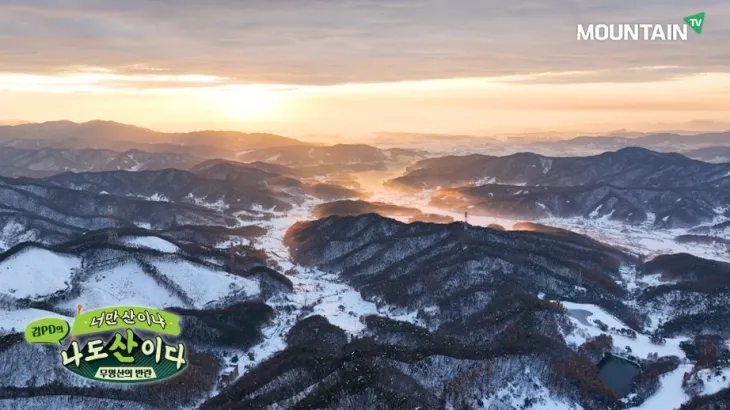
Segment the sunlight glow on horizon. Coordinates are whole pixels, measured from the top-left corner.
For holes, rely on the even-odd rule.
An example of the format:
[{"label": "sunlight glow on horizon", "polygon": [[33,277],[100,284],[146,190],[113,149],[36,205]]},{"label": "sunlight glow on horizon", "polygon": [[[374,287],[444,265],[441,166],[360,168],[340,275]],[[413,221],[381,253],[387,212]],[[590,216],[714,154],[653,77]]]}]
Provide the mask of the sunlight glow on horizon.
[{"label": "sunlight glow on horizon", "polygon": [[[591,71],[575,71],[479,78],[462,78],[380,83],[351,83],[327,85],[253,84],[236,83],[227,78],[201,74],[170,74],[149,70],[143,73],[120,73],[100,67],[90,67],[76,71],[50,74],[0,73],[0,110],[5,117],[35,122],[63,119],[81,122],[96,119],[114,120],[163,130],[184,127],[276,132],[364,133],[382,131],[452,133],[497,132],[522,132],[529,129],[546,128],[557,131],[572,129],[591,123],[613,123],[616,129],[638,122],[692,121],[699,118],[717,121],[727,120],[730,109],[730,74],[722,73],[692,75],[657,81],[633,82],[590,82]],[[668,67],[635,67],[636,71],[673,69]],[[424,129],[424,119],[428,119],[428,128]]]}]

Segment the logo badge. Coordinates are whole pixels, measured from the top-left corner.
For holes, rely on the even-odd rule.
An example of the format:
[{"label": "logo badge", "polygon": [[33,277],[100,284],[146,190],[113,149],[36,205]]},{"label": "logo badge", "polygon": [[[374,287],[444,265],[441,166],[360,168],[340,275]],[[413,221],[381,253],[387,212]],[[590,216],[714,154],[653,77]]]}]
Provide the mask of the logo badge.
[{"label": "logo badge", "polygon": [[694,15],[688,16],[683,19],[688,26],[694,31],[698,34],[701,34],[705,17],[705,13],[701,12]]},{"label": "logo badge", "polygon": [[[162,380],[173,376],[184,370],[187,364],[187,349],[183,343],[172,344],[165,341],[159,334],[175,336],[180,335],[179,317],[170,313],[155,309],[142,307],[112,307],[80,313],[80,309],[75,318],[72,329],[65,320],[57,318],[47,318],[32,322],[24,329],[27,342],[61,345],[71,329],[71,341],[60,353],[62,365],[72,372],[82,377],[99,381],[118,383],[142,383]],[[139,336],[134,329],[142,330],[156,336],[144,338]],[[114,332],[111,337],[101,338],[93,334]],[[84,342],[78,342],[79,336],[83,336]]]}]

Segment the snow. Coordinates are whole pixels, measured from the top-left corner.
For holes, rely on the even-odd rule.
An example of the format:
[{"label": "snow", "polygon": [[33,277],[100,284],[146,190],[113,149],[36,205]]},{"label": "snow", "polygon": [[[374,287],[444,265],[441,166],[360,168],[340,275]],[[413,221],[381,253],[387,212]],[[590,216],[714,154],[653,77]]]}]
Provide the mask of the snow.
[{"label": "snow", "polygon": [[92,397],[61,395],[42,395],[44,396],[22,397],[17,397],[6,399],[0,399],[0,409],[5,410],[57,409],[79,409],[112,410],[124,409],[133,410],[153,410],[152,406],[146,405],[138,402]]},{"label": "snow", "polygon": [[[716,375],[716,371],[713,369],[704,369],[697,372],[696,376],[702,380],[704,384],[704,388],[702,392],[703,395],[711,395],[730,387],[730,367],[721,369],[719,375]],[[724,376],[726,380],[722,380]]]},{"label": "snow", "polygon": [[[364,330],[365,326],[359,321],[359,317],[379,313],[374,303],[364,301],[359,293],[346,285],[331,285],[321,287],[321,292],[328,295],[321,298],[315,306],[312,315],[320,315],[326,317],[331,324],[335,325],[352,334],[357,334]],[[354,317],[348,312],[352,312],[356,315]]]},{"label": "snow", "polygon": [[36,240],[36,236],[33,231],[29,231],[25,226],[15,221],[10,221],[1,228],[0,233],[0,252],[4,251],[18,243]]},{"label": "snow", "polygon": [[690,372],[692,365],[683,364],[673,371],[661,376],[660,381],[660,388],[655,394],[651,396],[640,405],[628,410],[676,410],[690,398],[684,391],[682,387],[682,383],[685,372]]},{"label": "snow", "polygon": [[[692,364],[681,364],[677,369],[660,377],[661,384],[659,390],[638,407],[634,407],[633,410],[675,410],[689,399],[682,388],[683,375],[692,369]],[[604,333],[593,324],[593,320],[598,319],[610,327],[622,328],[626,327],[617,319],[593,304],[583,304],[568,302],[560,302],[567,309],[573,310],[578,309],[587,311],[592,314],[586,319],[591,325],[586,325],[576,318],[569,316],[570,320],[577,328],[570,334],[565,336],[566,342],[580,345],[588,339]],[[627,337],[607,332],[613,339],[615,348],[622,350],[628,345],[631,349],[631,354],[641,358],[647,358],[649,353],[656,353],[660,356],[674,355],[681,359],[685,358],[684,352],[679,347],[679,343],[688,338],[676,338],[666,339],[665,345],[655,345],[650,342],[648,336],[641,334],[637,334],[637,338],[633,340]],[[722,388],[722,380],[720,376],[705,384],[705,394],[710,394]],[[728,382],[724,381],[724,386],[728,387]],[[730,371],[726,370],[729,376]]]},{"label": "snow", "polygon": [[170,199],[165,196],[158,193],[155,193],[154,195],[148,196],[139,195],[138,198],[144,199],[149,201],[164,202],[171,202]]},{"label": "snow", "polygon": [[81,295],[58,306],[70,310],[75,310],[77,304],[83,305],[85,310],[91,310],[111,306],[143,306],[155,308],[178,307],[185,306],[184,302],[177,296],[160,285],[150,276],[142,271],[140,267],[136,262],[131,261],[105,271],[93,274],[81,284]]},{"label": "snow", "polygon": [[278,154],[271,157],[270,157],[263,161],[264,162],[272,162],[277,160],[281,155],[282,154]]},{"label": "snow", "polygon": [[210,201],[206,198],[201,198],[197,197],[190,193],[184,198],[190,201],[195,205],[215,210],[222,212],[228,210],[230,206],[222,199],[218,199],[217,201],[213,202]]},{"label": "snow", "polygon": [[494,177],[485,177],[478,180],[475,180],[473,183],[478,186],[493,184],[494,184],[498,183]]},{"label": "snow", "polygon": [[[257,205],[253,211],[272,214],[272,218],[261,225],[269,230],[267,235],[256,240],[256,246],[265,250],[294,284],[294,293],[277,295],[266,301],[278,313],[273,323],[263,329],[264,340],[247,351],[232,350],[227,353],[239,355],[238,370],[241,375],[286,347],[285,336],[299,318],[320,314],[352,336],[361,334],[366,328],[360,320],[364,315],[377,314],[419,325],[415,312],[399,311],[387,307],[379,309],[375,304],[362,298],[361,294],[334,275],[296,265],[282,242],[286,230],[296,222],[311,219],[310,208],[320,202],[310,198],[305,204],[285,214],[277,213]],[[161,308],[186,305],[181,298],[160,285],[133,261],[109,270],[92,275],[81,284],[81,296],[63,303],[61,308],[73,311],[79,302],[87,309],[118,305],[137,305]],[[714,254],[714,259],[730,259],[727,255],[719,255],[713,245],[679,244],[672,238],[685,232],[681,230],[659,230],[652,227],[653,220],[643,226],[629,226],[603,218],[596,220],[548,218],[540,222],[586,234],[602,241],[645,253],[688,252],[704,257]],[[260,295],[260,286],[258,282],[180,260],[151,262],[164,275],[186,292],[198,309],[235,292],[243,292],[248,296]],[[578,409],[551,396],[550,391],[535,378],[535,383],[517,383],[507,385],[496,394],[482,400],[484,405],[520,407],[527,398],[538,400],[535,408],[551,410]],[[79,266],[78,259],[70,258],[67,273],[59,275],[58,266],[66,266],[55,260],[50,264],[46,263],[49,256],[38,252],[46,252],[57,258],[66,258],[34,247],[33,254],[20,260],[37,268],[20,267],[27,271],[33,271],[36,279],[49,288],[42,291],[50,293],[67,288],[62,283],[70,279],[73,267]],[[569,317],[576,330],[565,335],[566,342],[580,344],[603,333],[592,323],[596,318],[611,327],[626,328],[619,320],[596,305],[561,302],[567,309],[588,312],[587,321]],[[359,178],[363,190],[373,193],[371,200],[418,207],[422,212],[451,216],[457,221],[464,217],[459,213],[446,211],[429,205],[430,192],[412,195],[383,190],[381,177],[375,185]],[[661,378],[661,390],[636,409],[645,410],[676,408],[688,399],[680,387],[683,375],[689,368],[684,365]],[[619,335],[609,333],[619,351],[629,345],[633,355],[644,358],[650,353],[685,357],[678,344],[686,338],[667,339],[664,345],[653,345],[646,334],[638,334],[635,340]],[[0,330],[14,327],[19,329],[36,318],[59,315],[35,309],[23,309],[11,311],[0,311]],[[159,237],[123,237],[126,244],[170,253],[178,251],[177,246]],[[621,272],[624,283],[629,290],[661,283],[658,276],[639,277],[627,266]],[[496,223],[509,228],[518,220],[469,215],[469,224],[481,226]],[[189,196],[196,204],[222,210],[228,209],[222,201],[212,203],[206,199]],[[721,376],[706,382],[704,395],[724,387]],[[5,266],[16,258],[0,262],[0,282],[6,290]],[[548,172],[550,166],[543,164],[543,172]],[[284,306],[294,306],[288,314]],[[598,216],[599,206],[591,215]],[[410,217],[396,218],[406,222]],[[249,360],[248,353],[252,353],[254,360]],[[485,180],[476,183],[495,183]],[[439,309],[431,306],[428,311]]]},{"label": "snow", "polygon": [[601,219],[605,221],[610,219],[613,215],[615,213],[615,209],[612,209],[608,214],[604,215]]},{"label": "snow", "polygon": [[[647,221],[641,225],[631,225],[605,218],[597,218],[601,208],[599,204],[589,215],[590,218],[562,218],[548,217],[531,221],[570,230],[593,238],[597,240],[623,249],[632,253],[641,253],[648,256],[673,253],[688,253],[703,258],[730,262],[730,255],[723,244],[677,243],[674,238],[688,233],[688,229],[659,229],[654,226],[656,216],[652,213],[647,213]],[[418,193],[406,195],[402,191],[385,189],[383,181],[402,175],[402,170],[389,170],[387,171],[371,171],[357,174],[357,179],[363,193],[370,195],[369,200],[417,208],[426,213],[452,217],[456,221],[463,221],[463,213],[450,211],[430,205],[432,190],[425,190]],[[470,212],[468,219],[469,225],[486,226],[490,224],[498,224],[507,228],[525,220],[477,215]],[[478,184],[485,183],[486,180],[475,182]],[[720,223],[723,219],[719,218],[715,223]]]},{"label": "snow", "polygon": [[589,217],[593,219],[597,218],[598,214],[602,208],[603,206],[603,204],[601,204],[593,210],[589,215]]},{"label": "snow", "polygon": [[543,174],[547,174],[550,170],[552,166],[552,159],[546,158],[541,158],[540,160],[543,170]]},{"label": "snow", "polygon": [[73,321],[72,317],[68,317],[51,312],[39,309],[30,309],[6,310],[0,310],[0,334],[7,333],[11,333],[14,328],[16,332],[22,332],[25,327],[30,323],[36,320],[47,318],[59,318],[65,320],[71,325]]},{"label": "snow", "polygon": [[144,164],[142,164],[134,158],[134,154],[131,153],[126,156],[135,163],[127,169],[130,171],[139,171],[143,165]]},{"label": "snow", "polygon": [[77,257],[61,255],[45,249],[30,247],[21,251],[0,263],[0,283],[2,283],[2,292],[16,299],[26,298],[39,299],[65,289],[70,281],[76,269],[80,268],[80,261]]},{"label": "snow", "polygon": [[587,340],[605,333],[611,336],[614,342],[614,347],[620,350],[624,350],[627,345],[631,348],[631,354],[640,358],[647,358],[650,353],[658,353],[659,356],[676,356],[681,358],[685,357],[684,353],[679,347],[679,343],[689,339],[684,337],[674,338],[667,338],[665,344],[661,345],[654,344],[649,340],[649,336],[637,333],[637,339],[632,339],[622,335],[602,331],[594,324],[594,320],[599,320],[607,325],[609,328],[614,327],[618,329],[627,328],[622,322],[599,307],[592,304],[585,304],[562,301],[557,301],[569,310],[583,310],[591,313],[587,318],[588,326],[575,317],[569,315],[568,317],[576,328],[570,333],[564,336],[567,343],[573,343],[577,346],[581,345]]},{"label": "snow", "polygon": [[259,282],[237,276],[224,272],[214,271],[206,267],[183,261],[154,261],[150,263],[157,268],[161,274],[173,281],[193,299],[196,308],[203,308],[208,304],[219,300],[232,293],[244,292],[246,296],[254,296],[260,294],[260,286]]},{"label": "snow", "polygon": [[[507,385],[488,397],[481,400],[482,408],[489,410],[510,408],[511,409],[522,409],[527,400],[533,401],[531,408],[543,410],[582,410],[581,406],[569,403],[552,396],[550,390],[536,377],[530,377],[531,383],[524,382],[516,385],[512,383],[508,383]],[[526,375],[529,375],[529,369],[526,369]]]},{"label": "snow", "polygon": [[134,237],[126,237],[121,240],[126,245],[131,247],[152,249],[167,253],[175,253],[180,249],[175,245],[161,238],[154,236],[138,236]]},{"label": "snow", "polygon": [[[268,230],[266,235],[257,239],[257,247],[264,249],[293,283],[294,293],[276,295],[265,302],[277,311],[275,322],[263,329],[264,341],[247,351],[234,350],[229,352],[231,356],[238,355],[240,359],[238,363],[239,377],[249,370],[278,352],[286,348],[285,336],[297,320],[316,315],[324,316],[330,323],[344,329],[350,336],[361,334],[365,329],[365,325],[360,321],[363,316],[378,314],[390,317],[396,320],[415,322],[417,312],[402,312],[386,307],[379,311],[375,303],[363,299],[360,293],[340,280],[338,275],[325,273],[317,270],[300,266],[293,262],[288,249],[283,243],[284,234],[294,223],[311,219],[311,208],[322,201],[310,198],[307,202],[284,214],[276,214],[269,220],[260,225]],[[254,353],[254,361],[248,359],[248,352]],[[295,307],[288,313],[283,306]]]}]

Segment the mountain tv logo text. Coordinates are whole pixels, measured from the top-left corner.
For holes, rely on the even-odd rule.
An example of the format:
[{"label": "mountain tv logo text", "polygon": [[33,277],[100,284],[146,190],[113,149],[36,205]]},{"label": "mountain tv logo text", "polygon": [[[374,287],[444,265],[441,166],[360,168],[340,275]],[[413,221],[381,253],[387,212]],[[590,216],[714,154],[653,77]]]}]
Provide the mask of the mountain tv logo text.
[{"label": "mountain tv logo text", "polygon": [[577,40],[582,41],[684,41],[688,40],[688,27],[695,31],[698,35],[701,34],[705,18],[705,13],[701,12],[684,18],[684,24],[662,24],[654,23],[632,24],[628,23],[624,24],[590,24],[586,25],[580,24],[577,25]]}]

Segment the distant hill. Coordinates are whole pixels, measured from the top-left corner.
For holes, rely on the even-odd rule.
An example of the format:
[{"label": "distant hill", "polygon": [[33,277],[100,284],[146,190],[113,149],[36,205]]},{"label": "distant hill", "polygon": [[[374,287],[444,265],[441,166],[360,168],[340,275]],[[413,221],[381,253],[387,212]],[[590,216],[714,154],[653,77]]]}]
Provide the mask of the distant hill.
[{"label": "distant hill", "polygon": [[645,134],[641,136],[629,135],[593,136],[581,136],[570,139],[541,143],[537,143],[538,147],[549,147],[553,149],[561,148],[568,149],[586,149],[615,150],[628,147],[637,146],[660,151],[673,150],[680,148],[699,148],[713,146],[730,146],[730,131],[693,134],[689,135],[669,132]]},{"label": "distant hill", "polygon": [[12,177],[45,177],[69,171],[78,172],[113,171],[119,170],[132,171],[158,170],[170,168],[187,169],[200,161],[200,158],[184,153],[160,152],[147,152],[135,149],[122,152],[103,149],[67,149],[53,148],[23,149],[7,146],[0,146],[0,175]]},{"label": "distant hill", "polygon": [[632,147],[598,155],[583,157],[548,157],[531,153],[520,153],[501,157],[478,155],[441,157],[417,162],[409,168],[407,174],[392,181],[391,185],[419,189],[433,189],[439,187],[454,187],[468,185],[485,185],[490,183],[516,185],[573,186],[595,184],[610,184],[620,187],[697,187],[702,184],[708,187],[727,189],[730,185],[730,164],[712,164],[694,160],[675,153],[660,153],[637,147]]},{"label": "distant hill", "polygon": [[313,167],[333,165],[345,165],[347,169],[358,170],[378,169],[389,163],[406,162],[427,158],[427,154],[421,150],[401,149],[396,148],[388,149],[380,149],[366,144],[338,144],[330,146],[290,146],[261,149],[243,153],[239,156],[239,160],[244,162],[259,161],[300,168],[305,167]]},{"label": "distant hill", "polygon": [[683,152],[683,154],[691,158],[707,162],[716,163],[730,163],[730,146],[712,146],[714,147],[709,147],[691,150]]},{"label": "distant hill", "polygon": [[0,144],[25,147],[42,146],[61,148],[109,148],[113,146],[117,149],[129,149],[137,147],[141,144],[171,144],[182,146],[224,147],[232,152],[307,144],[298,140],[272,134],[258,133],[245,133],[234,131],[221,131],[209,130],[181,133],[165,133],[131,125],[108,121],[96,121],[83,122],[59,121],[8,126],[0,126]]},{"label": "distant hill", "polygon": [[712,222],[721,215],[730,215],[727,205],[730,201],[730,164],[712,164],[691,159],[677,153],[660,153],[641,148],[632,147],[588,157],[548,157],[530,153],[521,153],[500,157],[483,155],[449,156],[420,161],[409,167],[406,174],[387,183],[388,187],[408,191],[433,190],[432,204],[451,211],[521,219],[557,217],[607,218],[633,224],[652,223],[657,227],[672,228],[686,228]]}]

